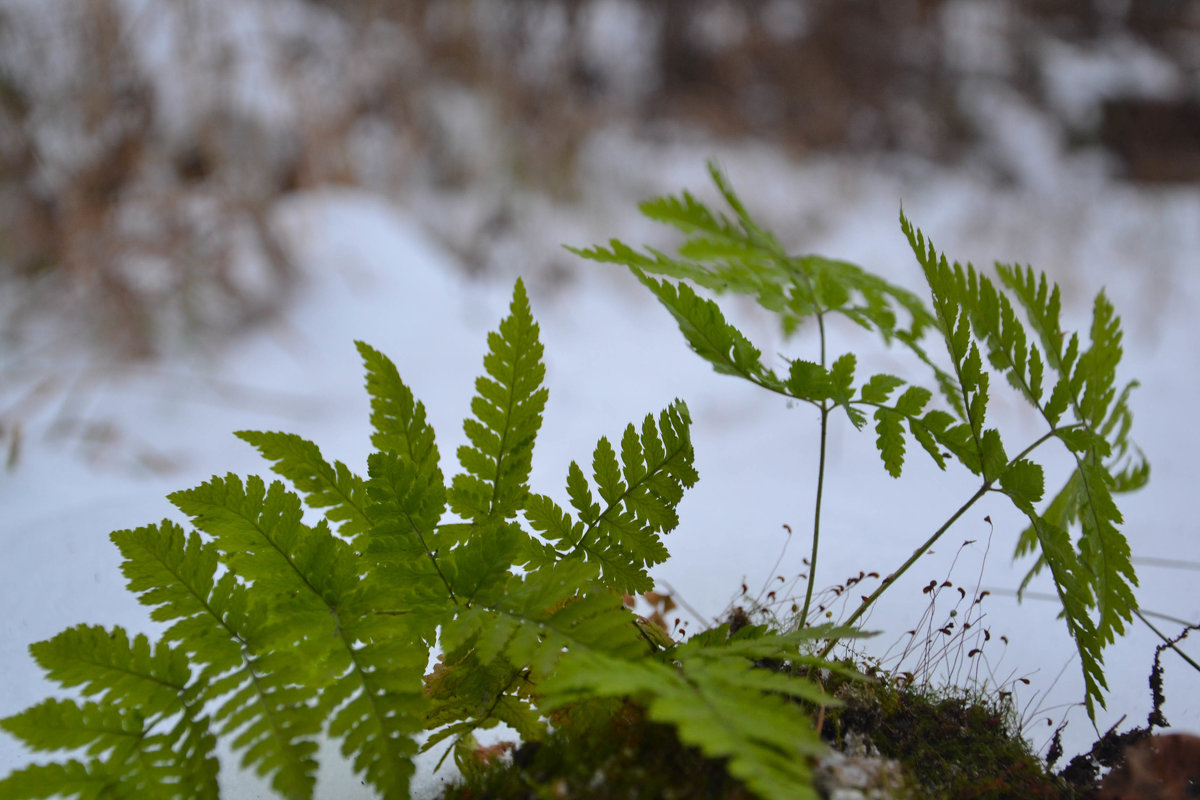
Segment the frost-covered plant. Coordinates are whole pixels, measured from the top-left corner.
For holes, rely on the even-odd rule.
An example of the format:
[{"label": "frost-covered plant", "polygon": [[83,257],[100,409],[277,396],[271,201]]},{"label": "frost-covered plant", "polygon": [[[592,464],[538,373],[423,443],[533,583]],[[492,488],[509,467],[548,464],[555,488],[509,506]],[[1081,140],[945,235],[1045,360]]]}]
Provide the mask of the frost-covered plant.
[{"label": "frost-covered plant", "polygon": [[[627,266],[673,315],[690,347],[720,371],[817,409],[820,425],[819,462],[807,590],[799,621],[808,620],[818,559],[827,434],[831,415],[841,411],[860,430],[873,415],[878,449],[888,474],[900,477],[910,436],[944,470],[952,458],[979,478],[979,488],[843,621],[850,626],[974,504],[990,493],[1005,494],[1030,522],[1017,539],[1016,555],[1038,555],[1022,587],[1038,572],[1048,568],[1081,660],[1088,712],[1092,719],[1107,687],[1101,651],[1123,632],[1136,610],[1136,577],[1114,495],[1140,488],[1149,479],[1149,466],[1129,438],[1132,418],[1128,403],[1135,381],[1117,388],[1117,369],[1122,353],[1122,333],[1113,306],[1102,291],[1095,299],[1087,342],[1062,330],[1060,290],[1030,268],[996,264],[999,286],[970,265],[949,264],[901,212],[900,224],[922,269],[931,295],[931,308],[913,294],[854,265],[814,255],[789,256],[776,237],[754,221],[715,163],[709,171],[732,216],[714,211],[687,192],[642,203],[643,214],[687,234],[675,257],[651,248],[642,253],[618,241],[576,253],[588,259]],[[745,294],[776,315],[789,335],[806,322],[815,322],[819,348],[818,360],[790,359],[778,373],[743,333],[727,321],[716,302],[698,296],[688,281],[713,291]],[[828,354],[826,324],[836,314],[903,346],[931,370],[942,404],[931,408],[934,391],[887,373],[857,379],[855,353]],[[997,428],[988,426],[989,377],[999,373],[1042,419],[1046,432],[1019,450],[1007,449]],[[1061,490],[1046,504],[1044,468],[1032,459],[1035,451],[1054,440],[1066,448],[1074,463]],[[937,361],[926,347],[929,338],[946,353]]]},{"label": "frost-covered plant", "polygon": [[[836,669],[811,653],[822,638],[850,633],[821,628],[780,634],[759,626],[731,633],[723,626],[680,645],[624,607],[623,595],[652,589],[649,569],[669,556],[660,536],[675,529],[682,492],[696,483],[687,407],[680,401],[626,429],[617,447],[603,437],[593,452],[591,479],[573,462],[566,478],[569,511],[527,485],[545,401],[543,350],[522,283],[517,282],[509,315],[491,335],[458,457],[463,470],[447,482],[425,410],[384,355],[360,342],[372,408],[373,446],[365,478],[323,457],[316,445],[291,433],[241,432],[288,483],[227,475],[169,497],[197,528],[188,532],[173,521],[112,533],[129,587],[167,628],[157,643],[121,629],[80,624],[30,648],[51,679],[92,699],[49,699],[0,723],[34,750],[84,749],[84,759],[28,766],[0,781],[0,796],[9,800],[65,795],[86,798],[210,798],[218,796],[216,738],[223,735],[283,797],[309,798],[315,787],[317,737],[332,736],[363,778],[385,798],[407,798],[416,752],[451,738],[459,762],[472,758],[474,731],[506,723],[528,741],[544,737],[549,713],[570,713],[580,699],[635,697],[652,719],[677,726],[680,739],[728,762],[728,770],[764,798],[813,797],[806,758],[824,749],[804,708],[789,698],[830,704],[815,682],[750,668],[762,658]],[[304,502],[324,516],[313,524],[304,521]],[[415,737],[431,732],[421,749]]]}]

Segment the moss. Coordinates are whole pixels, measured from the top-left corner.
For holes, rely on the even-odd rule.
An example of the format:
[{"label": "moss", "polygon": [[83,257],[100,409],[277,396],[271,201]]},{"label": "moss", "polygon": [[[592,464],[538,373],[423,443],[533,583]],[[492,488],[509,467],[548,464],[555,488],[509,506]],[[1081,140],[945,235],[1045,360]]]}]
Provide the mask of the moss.
[{"label": "moss", "polygon": [[592,800],[753,800],[753,795],[739,782],[728,775],[723,761],[705,757],[698,749],[681,744],[672,727],[650,722],[637,704],[626,702],[613,705],[597,703],[554,718],[555,730],[544,742],[523,744],[512,753],[511,759],[497,759],[487,766],[465,770],[464,782],[441,795],[446,800],[554,800],[558,798],[581,798]]},{"label": "moss", "polygon": [[[856,681],[830,675],[826,686],[844,705],[826,710],[821,735],[836,746],[852,733],[862,736],[884,756],[900,762],[913,797],[947,800],[1033,798],[1073,799],[1083,794],[1050,771],[1019,734],[1009,704],[1001,698],[972,696],[960,690],[937,691],[903,687],[890,680]],[[520,745],[509,759],[470,769],[463,784],[444,793],[445,800],[499,800],[567,798],[610,799],[752,800],[753,795],[726,773],[724,764],[680,743],[671,727],[650,722],[636,703],[582,705],[554,720],[555,731],[544,743]]]},{"label": "moss", "polygon": [[845,706],[828,711],[821,734],[827,741],[841,742],[849,732],[865,736],[883,755],[899,761],[923,796],[931,798],[997,800],[1004,798],[1074,798],[1074,789],[1052,773],[1021,736],[1008,703],[999,697],[975,697],[960,689],[936,692],[923,688],[903,688],[886,679],[869,684],[846,682],[830,688]]}]

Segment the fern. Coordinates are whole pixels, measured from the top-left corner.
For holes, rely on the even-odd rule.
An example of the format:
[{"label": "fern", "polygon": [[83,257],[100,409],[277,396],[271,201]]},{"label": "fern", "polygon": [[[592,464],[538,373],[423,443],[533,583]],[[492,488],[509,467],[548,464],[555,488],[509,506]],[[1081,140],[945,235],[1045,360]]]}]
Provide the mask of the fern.
[{"label": "fern", "polygon": [[838,668],[822,660],[804,656],[801,649],[826,637],[852,635],[850,631],[827,628],[804,629],[785,636],[770,635],[761,627],[747,627],[729,637],[727,624],[695,637],[675,649],[670,662],[648,659],[637,662],[621,662],[601,653],[565,662],[546,686],[551,706],[597,696],[634,697],[645,706],[651,719],[677,726],[681,739],[697,744],[707,756],[728,759],[728,771],[761,797],[818,798],[811,781],[810,757],[820,756],[826,750],[802,705],[777,702],[778,697],[793,697],[816,705],[835,706],[840,703],[820,690],[815,684],[754,666],[754,661],[781,657],[826,668]]},{"label": "fern", "polygon": [[[617,446],[601,437],[593,453],[589,477],[573,462],[565,479],[570,511],[529,487],[532,455],[545,403],[543,350],[523,285],[517,282],[509,314],[491,335],[458,456],[463,471],[447,481],[425,410],[384,355],[359,342],[371,400],[372,452],[363,477],[298,435],[276,432],[240,432],[283,480],[225,474],[169,497],[195,528],[191,531],[172,521],[112,533],[129,587],[165,627],[159,643],[121,630],[79,626],[30,648],[51,679],[92,699],[49,699],[0,723],[36,751],[82,748],[85,759],[26,767],[0,781],[0,797],[216,797],[216,739],[221,737],[283,797],[313,796],[321,736],[336,739],[358,774],[384,798],[406,798],[419,734],[426,733],[425,750],[445,741],[465,767],[477,731],[505,722],[529,741],[547,735],[546,714],[581,695],[557,677],[592,682],[599,698],[613,669],[631,676],[677,674],[684,684],[656,681],[641,692],[686,742],[723,756],[769,800],[807,793],[808,774],[799,757],[821,749],[804,711],[783,697],[827,701],[806,677],[776,678],[748,667],[757,652],[789,656],[814,668],[825,663],[799,654],[802,637],[772,639],[762,631],[753,651],[745,633],[728,646],[709,638],[702,653],[655,634],[623,604],[622,593],[651,589],[650,569],[668,556],[661,537],[678,527],[678,504],[696,479],[687,407],[680,401],[626,429]],[[680,704],[690,696],[720,711],[690,718]],[[772,735],[747,730],[743,717],[787,725]]]},{"label": "fern", "polygon": [[450,494],[451,510],[475,521],[513,518],[523,505],[532,461],[532,452],[546,400],[547,390],[541,386],[545,371],[542,361],[542,348],[523,287],[518,283],[512,315],[501,323],[500,330],[489,335],[490,351],[483,362],[488,375],[476,381],[477,394],[471,405],[474,417],[464,421],[464,430],[472,445],[459,448],[458,455],[465,472],[455,477]]},{"label": "fern", "polygon": [[[980,479],[979,489],[847,619],[850,625],[972,505],[990,492],[1003,493],[1028,517],[1030,526],[1017,537],[1016,555],[1038,554],[1029,576],[1048,566],[1082,662],[1088,712],[1093,717],[1106,689],[1101,652],[1122,633],[1136,608],[1135,577],[1114,494],[1139,488],[1148,478],[1148,467],[1129,437],[1132,419],[1128,401],[1135,382],[1118,389],[1115,382],[1121,354],[1121,330],[1112,306],[1102,292],[1096,299],[1087,345],[1061,331],[1059,290],[1029,268],[997,266],[1001,288],[970,266],[950,265],[901,214],[901,226],[923,270],[932,305],[850,264],[821,257],[788,255],[775,236],[754,221],[719,168],[710,163],[710,173],[731,214],[716,212],[688,193],[648,201],[641,206],[646,215],[687,235],[674,257],[650,248],[642,253],[621,242],[574,252],[586,258],[627,267],[675,318],[689,347],[720,373],[734,375],[777,394],[812,405],[819,413],[820,447],[808,585],[799,623],[807,621],[818,560],[827,430],[833,410],[841,409],[857,429],[874,419],[875,443],[887,473],[900,478],[910,442],[916,442],[942,470],[952,458]],[[786,335],[815,321],[819,358],[786,360],[786,371],[768,363],[746,336],[726,320],[716,302],[696,294],[688,282],[713,291],[746,294],[777,316]],[[943,406],[931,405],[935,391],[890,374],[856,377],[857,360],[851,352],[829,359],[824,321],[835,313],[879,334],[885,343],[900,342],[930,371]],[[992,374],[998,374],[1042,415],[1048,432],[1013,456],[988,415]],[[1077,462],[1063,489],[1039,510],[1045,491],[1045,473],[1032,454],[1049,441],[1061,442]],[[945,350],[946,359],[933,358],[934,344]]]},{"label": "fern", "polygon": [[[652,589],[651,570],[669,556],[664,538],[678,527],[681,498],[697,481],[687,406],[680,400],[626,428],[618,439],[600,438],[586,466],[571,462],[561,496],[537,492],[528,484],[547,395],[540,333],[520,280],[506,316],[490,336],[457,457],[461,470],[447,478],[427,412],[386,356],[361,342],[374,450],[361,472],[324,456],[316,444],[289,432],[239,432],[281,479],[225,474],[169,496],[192,529],[171,520],[112,534],[129,588],[165,628],[157,643],[119,628],[77,626],[30,648],[51,679],[84,697],[48,699],[0,723],[37,752],[74,750],[76,758],[24,767],[0,781],[3,798],[216,798],[219,736],[284,798],[312,798],[320,738],[336,739],[357,773],[384,798],[406,798],[420,736],[469,767],[476,731],[507,723],[529,742],[547,736],[550,714],[598,715],[613,707],[599,698],[631,698],[767,800],[813,796],[810,757],[824,752],[811,711],[835,703],[815,678],[841,667],[826,656],[892,582],[886,582],[838,628],[806,627],[819,539],[826,431],[835,415],[872,431],[884,468],[898,478],[914,442],[943,469],[954,460],[979,478],[980,488],[892,574],[899,576],[983,495],[1003,493],[1029,518],[1016,552],[1034,554],[1056,584],[1068,629],[1080,650],[1090,713],[1105,694],[1102,655],[1132,617],[1136,581],[1114,496],[1145,484],[1149,469],[1130,437],[1132,384],[1117,387],[1122,332],[1110,302],[1098,296],[1087,338],[1061,333],[1059,292],[1031,270],[1000,266],[998,286],[968,266],[951,265],[902,217],[930,291],[931,304],[847,262],[786,254],[776,237],[754,221],[719,169],[711,172],[730,213],[716,213],[687,193],[644,203],[643,211],[688,236],[676,257],[612,243],[579,254],[627,266],[674,316],[689,346],[717,369],[817,410],[821,440],[808,593],[795,630],[720,626],[678,643],[624,606],[622,595]],[[793,333],[814,322],[821,348],[813,357],[770,361],[691,285],[751,295]],[[826,352],[825,322],[839,315],[905,348],[934,376],[931,389],[896,374],[861,374],[857,354]],[[997,374],[1043,416],[1047,432],[1021,450],[1008,449],[987,411]],[[1047,501],[1038,447],[1060,442],[1076,461],[1061,490]]]},{"label": "fern", "polygon": [[640,434],[631,423],[622,437],[620,464],[611,442],[602,437],[593,455],[593,475],[600,498],[594,496],[581,468],[573,461],[568,471],[567,488],[572,507],[580,514],[577,522],[548,496],[534,496],[529,500],[524,513],[533,529],[559,549],[535,555],[535,561],[565,556],[583,559],[600,565],[602,584],[621,593],[641,593],[654,588],[647,569],[665,560],[668,552],[658,536],[675,528],[679,521],[675,509],[685,489],[694,485],[698,477],[693,466],[686,407],[678,402],[660,414],[657,427],[652,416],[645,417]]},{"label": "fern", "polygon": [[47,701],[0,722],[4,728],[36,750],[86,748],[91,761],[29,766],[0,781],[0,797],[47,797],[68,790],[81,797],[213,798],[217,797],[215,743],[199,699],[190,688],[191,674],[185,652],[165,644],[152,645],[143,634],[130,638],[124,629],[79,625],[31,647],[31,653],[50,678],[65,687],[80,686],[84,695],[97,697],[96,702]]},{"label": "fern", "polygon": [[[1044,494],[1043,469],[1026,458],[994,458],[999,474],[985,474],[1031,521],[1018,543],[1017,554],[1037,549],[1041,555],[1030,574],[1048,566],[1064,607],[1064,615],[1081,657],[1090,714],[1106,687],[1102,666],[1102,650],[1123,632],[1137,605],[1132,588],[1137,584],[1127,541],[1117,528],[1123,519],[1112,497],[1119,469],[1132,447],[1128,437],[1131,418],[1127,403],[1133,383],[1118,394],[1113,383],[1121,354],[1121,331],[1112,306],[1102,292],[1095,300],[1089,347],[1081,352],[1078,333],[1066,338],[1061,332],[1059,291],[1030,270],[998,265],[999,279],[1016,300],[1037,337],[1028,337],[1010,298],[969,265],[949,267],[902,216],[903,229],[923,266],[938,308],[958,307],[958,325],[969,326],[972,337],[987,347],[988,361],[1040,413],[1051,435],[1063,443],[1077,463],[1059,494],[1041,514],[1034,507]],[[1076,520],[1081,525],[1077,549],[1071,543],[1067,528]],[[1127,466],[1144,481],[1149,475],[1140,463]],[[979,360],[972,341],[971,365]],[[1121,486],[1127,490],[1141,485],[1137,482]],[[988,456],[980,446],[977,458]]]}]

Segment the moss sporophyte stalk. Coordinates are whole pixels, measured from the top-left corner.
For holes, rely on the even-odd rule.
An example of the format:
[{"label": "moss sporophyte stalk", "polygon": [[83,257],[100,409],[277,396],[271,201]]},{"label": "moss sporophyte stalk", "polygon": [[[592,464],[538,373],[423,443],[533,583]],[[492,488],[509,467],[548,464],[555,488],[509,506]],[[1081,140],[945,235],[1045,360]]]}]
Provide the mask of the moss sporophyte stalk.
[{"label": "moss sporophyte stalk", "polygon": [[[1122,335],[1113,307],[1101,293],[1084,334],[1062,330],[1059,289],[1031,269],[999,265],[995,282],[969,265],[949,264],[902,214],[900,223],[928,285],[928,301],[853,264],[813,255],[792,256],[752,218],[719,169],[710,172],[729,212],[715,211],[686,192],[642,204],[644,214],[685,234],[675,256],[614,242],[575,253],[628,268],[673,316],[690,348],[719,371],[813,408],[820,428],[808,579],[796,625],[726,623],[679,641],[638,616],[622,599],[654,589],[651,569],[669,556],[663,538],[678,527],[678,504],[697,481],[688,408],[681,400],[628,426],[617,439],[599,438],[587,468],[571,463],[562,500],[528,485],[547,395],[542,343],[523,284],[517,280],[508,314],[490,335],[453,475],[448,475],[425,411],[388,357],[362,342],[373,450],[362,473],[324,457],[315,443],[288,432],[242,432],[237,435],[261,452],[279,479],[227,474],[169,496],[192,529],[169,520],[112,534],[129,587],[167,629],[157,641],[113,627],[78,625],[30,649],[49,677],[85,699],[48,699],[0,723],[34,751],[82,749],[77,758],[23,767],[0,781],[3,798],[79,797],[216,798],[220,736],[284,798],[314,795],[318,740],[333,738],[362,780],[383,798],[407,798],[415,754],[446,744],[464,774],[479,773],[475,733],[505,723],[520,737],[522,758],[532,765],[538,744],[623,730],[640,741],[677,740],[735,791],[770,800],[817,797],[812,764],[829,749],[817,727],[848,728],[872,679],[853,664],[833,657],[836,645],[864,634],[857,623],[899,577],[983,496],[1004,495],[1029,521],[1015,536],[1015,551],[1052,579],[1081,662],[1089,714],[1105,699],[1103,653],[1133,617],[1135,576],[1116,498],[1148,481],[1149,468],[1130,438],[1132,384],[1117,385]],[[828,429],[843,418],[860,430],[871,422],[885,471],[899,478],[913,442],[943,470],[955,464],[977,477],[979,487],[837,626],[810,625],[819,562]],[[791,334],[815,326],[815,353],[772,363],[694,287],[752,296]],[[829,353],[825,322],[843,316],[909,354],[929,386],[890,374],[858,375],[855,353]],[[1043,433],[1014,447],[987,414],[995,374],[1042,419]],[[1061,489],[1048,497],[1040,452],[1055,444],[1072,460]],[[894,700],[904,725],[919,725],[917,712]]]}]

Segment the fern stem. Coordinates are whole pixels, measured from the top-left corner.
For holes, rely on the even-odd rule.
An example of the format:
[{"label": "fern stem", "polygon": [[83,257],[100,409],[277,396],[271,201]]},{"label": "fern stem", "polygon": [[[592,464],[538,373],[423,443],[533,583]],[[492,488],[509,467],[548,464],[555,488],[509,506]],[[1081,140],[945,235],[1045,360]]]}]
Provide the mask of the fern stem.
[{"label": "fern stem", "polygon": [[[823,486],[826,462],[828,419],[830,408],[828,400],[822,400],[820,404],[821,414],[819,444],[819,458],[811,549],[805,597],[800,618],[801,625],[807,625],[815,581],[819,544],[819,536],[823,491]],[[816,302],[816,294],[806,275],[805,282],[817,309],[815,316],[818,325],[821,367],[825,368],[827,364],[826,335],[822,310]]]},{"label": "fern stem", "polygon": [[[957,520],[991,489],[992,485],[991,481],[985,481],[977,491],[961,506],[922,544],[912,554],[897,570],[887,576],[872,594],[868,596],[843,624],[843,627],[850,628],[872,606],[879,596],[909,569],[919,558],[923,556]],[[832,638],[819,653],[819,658],[825,658],[836,645],[840,639]]]},{"label": "fern stem", "polygon": [[823,491],[823,485],[826,462],[826,451],[829,408],[824,400],[821,405],[821,417],[819,447],[819,461],[812,536],[812,543],[809,564],[808,577],[804,601],[800,618],[802,625],[806,625],[811,604],[816,573],[819,543],[819,536]]}]

